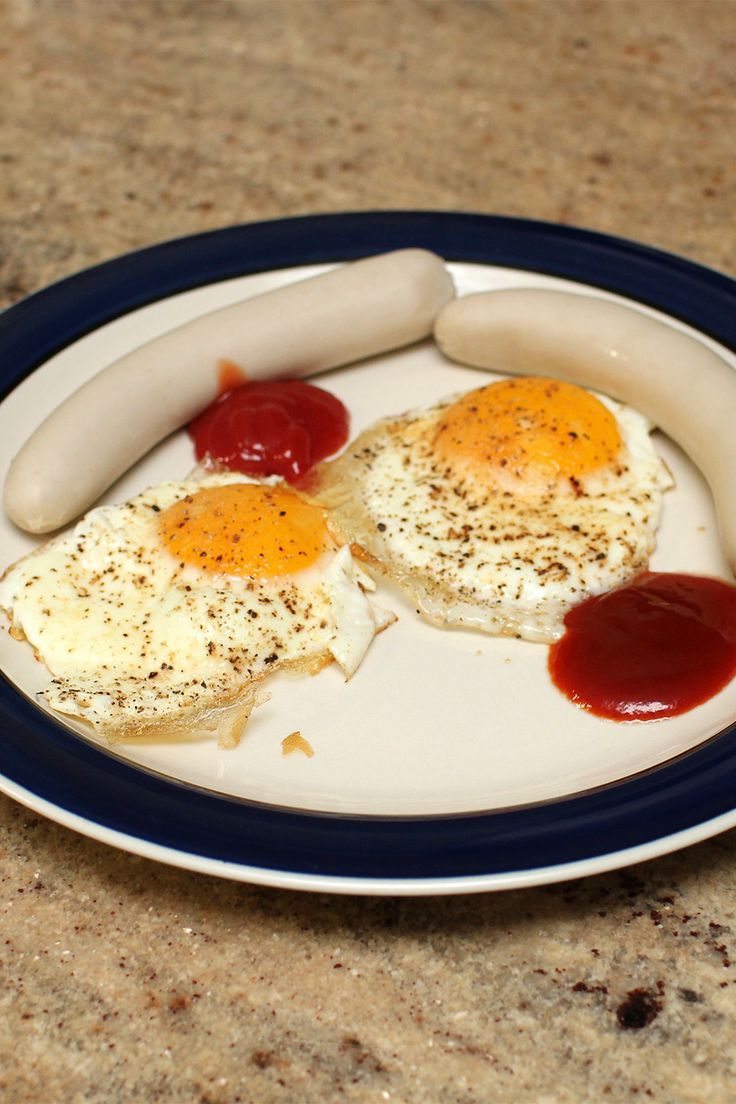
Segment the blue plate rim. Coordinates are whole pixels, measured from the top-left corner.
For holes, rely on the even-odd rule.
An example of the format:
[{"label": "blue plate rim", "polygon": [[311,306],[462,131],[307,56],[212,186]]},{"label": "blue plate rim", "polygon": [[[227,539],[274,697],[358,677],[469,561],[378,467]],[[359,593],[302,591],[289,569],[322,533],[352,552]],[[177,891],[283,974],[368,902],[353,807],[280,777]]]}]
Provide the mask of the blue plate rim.
[{"label": "blue plate rim", "polygon": [[[43,713],[4,679],[0,679],[0,789],[54,818],[132,851],[152,851],[175,864],[251,880],[307,888],[349,887],[355,892],[416,886],[447,892],[452,885],[483,889],[544,881],[623,864],[642,851],[664,853],[679,839],[698,838],[736,823],[736,723],[689,753],[652,770],[589,792],[534,805],[476,814],[411,817],[360,817],[268,807],[205,792],[146,772],[106,754]],[[54,353],[114,318],[178,292],[261,271],[346,260],[408,246],[428,247],[452,261],[495,265],[558,276],[630,298],[688,324],[732,350],[736,348],[736,282],[724,274],[645,245],[590,230],[537,221],[474,213],[433,211],[373,211],[300,216],[223,228],[165,242],[107,261],[42,289],[0,315],[0,395],[8,392]]]}]

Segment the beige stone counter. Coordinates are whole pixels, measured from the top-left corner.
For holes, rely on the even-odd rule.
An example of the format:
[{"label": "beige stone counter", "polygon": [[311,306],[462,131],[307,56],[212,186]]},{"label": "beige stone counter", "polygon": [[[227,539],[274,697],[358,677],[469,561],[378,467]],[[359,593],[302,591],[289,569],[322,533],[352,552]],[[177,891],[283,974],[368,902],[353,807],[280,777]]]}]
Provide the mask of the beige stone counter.
[{"label": "beige stone counter", "polygon": [[[577,224],[649,243],[735,274],[736,3],[717,0],[405,2],[278,0],[187,2],[4,0],[0,10],[0,297],[3,306],[68,273],[148,243],[250,220],[318,211],[394,208],[473,210]],[[650,1100],[666,1104],[736,1101],[736,836],[732,831],[698,847],[629,870],[553,887],[485,896],[422,900],[335,898],[253,888],[163,867],[89,841],[2,798],[0,802],[0,1099],[9,1104],[97,1104],[376,1101],[447,1104]]]}]

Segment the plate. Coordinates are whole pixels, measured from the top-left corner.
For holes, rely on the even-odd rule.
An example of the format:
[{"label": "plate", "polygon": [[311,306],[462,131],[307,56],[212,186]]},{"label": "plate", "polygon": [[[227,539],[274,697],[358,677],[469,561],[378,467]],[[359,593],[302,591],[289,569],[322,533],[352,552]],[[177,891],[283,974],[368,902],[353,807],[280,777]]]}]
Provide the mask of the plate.
[{"label": "plate", "polygon": [[[431,628],[418,620],[399,594],[382,585],[378,601],[397,610],[399,622],[375,640],[356,677],[345,685],[333,667],[308,680],[278,675],[270,682],[271,700],[257,710],[238,749],[225,751],[206,741],[132,743],[111,749],[52,717],[35,702],[45,671],[7,634],[1,635],[0,789],[14,799],[81,833],[129,851],[189,869],[251,882],[299,889],[368,894],[439,894],[521,887],[592,874],[672,851],[736,825],[736,683],[685,717],[628,726],[604,721],[575,708],[549,684],[544,646]],[[620,300],[686,330],[736,364],[736,283],[721,274],[632,242],[552,224],[471,214],[397,211],[305,217],[239,226],[154,246],[75,275],[28,298],[0,317],[0,472],[36,424],[80,383],[122,354],[202,312],[362,256],[408,246],[427,247],[446,257],[460,294],[492,287],[558,286]],[[348,404],[354,434],[376,419],[482,383],[488,374],[450,364],[429,343],[331,373],[319,380]],[[657,434],[657,445],[676,476],[677,488],[669,493],[652,568],[729,576],[717,542],[711,499],[699,474],[672,442]],[[194,463],[188,438],[183,432],[162,443],[109,491],[106,501],[119,501],[153,482],[183,476]],[[2,519],[3,561],[15,560],[36,543]],[[282,756],[281,739],[297,727],[316,749],[314,757]]]}]

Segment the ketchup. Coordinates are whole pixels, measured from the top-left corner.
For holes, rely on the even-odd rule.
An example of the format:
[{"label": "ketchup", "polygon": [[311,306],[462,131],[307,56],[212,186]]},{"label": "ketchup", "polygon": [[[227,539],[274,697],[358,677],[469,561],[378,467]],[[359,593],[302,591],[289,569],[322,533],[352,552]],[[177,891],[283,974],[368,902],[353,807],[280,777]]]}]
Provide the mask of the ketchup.
[{"label": "ketchup", "polygon": [[647,720],[684,713],[715,695],[736,675],[736,588],[720,580],[683,574],[647,572],[603,595],[589,598],[565,615],[565,636],[550,648],[549,669],[553,681],[568,698],[597,715],[617,720]]},{"label": "ketchup", "polygon": [[189,432],[194,442],[196,458],[201,460],[208,456],[228,469],[261,476],[278,475],[292,483],[298,481],[314,464],[337,451],[348,440],[349,418],[346,408],[335,396],[313,385],[291,379],[277,381],[247,382],[222,394],[189,425]]}]

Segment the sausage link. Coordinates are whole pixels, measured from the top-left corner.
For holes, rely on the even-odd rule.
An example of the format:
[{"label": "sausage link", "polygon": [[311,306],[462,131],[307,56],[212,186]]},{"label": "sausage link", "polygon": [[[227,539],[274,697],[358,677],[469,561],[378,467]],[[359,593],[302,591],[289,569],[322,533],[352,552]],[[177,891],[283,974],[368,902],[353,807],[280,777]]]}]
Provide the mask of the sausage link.
[{"label": "sausage link", "polygon": [[603,392],[640,410],[675,441],[701,470],[711,489],[719,525],[721,545],[733,574],[736,568],[736,371],[721,357],[694,338],[632,307],[596,297],[547,289],[508,289],[467,295],[447,305],[436,318],[435,337],[441,351],[453,361],[502,373],[556,377]]},{"label": "sausage link", "polygon": [[6,513],[22,528],[37,534],[54,530],[82,513],[124,472],[159,441],[187,423],[216,397],[221,389],[216,365],[223,360],[241,365],[246,379],[308,376],[413,343],[430,335],[437,312],[454,296],[454,287],[442,259],[422,249],[406,249],[356,261],[206,314],[143,345],[100,372],[67,399],[35,431],[12,462],[5,481],[4,502]]}]

